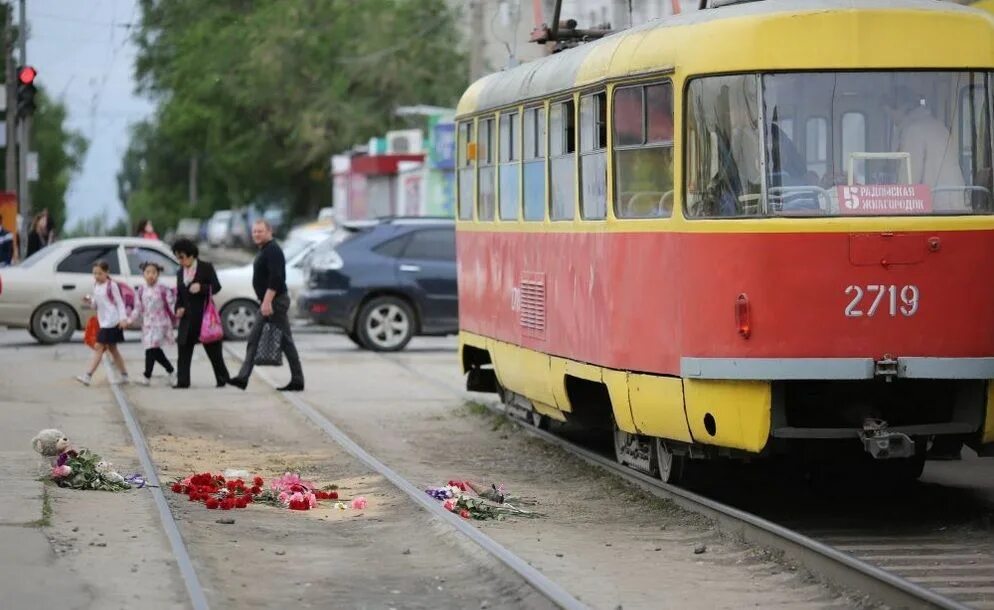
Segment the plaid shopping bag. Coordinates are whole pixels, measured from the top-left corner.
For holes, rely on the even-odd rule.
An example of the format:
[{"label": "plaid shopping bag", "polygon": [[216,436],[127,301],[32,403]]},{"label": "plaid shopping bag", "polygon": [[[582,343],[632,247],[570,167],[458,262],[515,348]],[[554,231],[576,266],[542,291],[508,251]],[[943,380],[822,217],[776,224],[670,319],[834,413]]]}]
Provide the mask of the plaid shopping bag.
[{"label": "plaid shopping bag", "polygon": [[255,366],[282,366],[282,344],[283,336],[281,331],[275,324],[264,320],[254,360]]}]

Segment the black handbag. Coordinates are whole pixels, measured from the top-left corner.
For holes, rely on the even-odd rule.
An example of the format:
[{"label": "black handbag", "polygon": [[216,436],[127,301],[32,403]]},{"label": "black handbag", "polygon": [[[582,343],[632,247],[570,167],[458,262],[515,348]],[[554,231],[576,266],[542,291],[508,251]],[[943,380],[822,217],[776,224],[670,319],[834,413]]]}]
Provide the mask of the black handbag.
[{"label": "black handbag", "polygon": [[274,324],[264,320],[254,360],[255,366],[282,366],[283,361],[282,354],[282,344],[283,336],[281,330]]}]

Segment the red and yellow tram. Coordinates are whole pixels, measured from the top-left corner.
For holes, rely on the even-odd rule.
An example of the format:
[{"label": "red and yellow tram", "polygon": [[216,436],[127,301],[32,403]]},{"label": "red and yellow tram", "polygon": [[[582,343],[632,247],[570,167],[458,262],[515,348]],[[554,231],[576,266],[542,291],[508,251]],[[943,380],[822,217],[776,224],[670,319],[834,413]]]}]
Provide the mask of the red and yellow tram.
[{"label": "red and yellow tram", "polygon": [[614,425],[618,460],[675,482],[689,473],[697,458],[761,456],[807,450],[872,455],[906,474],[918,475],[928,453],[950,455],[966,444],[985,455],[994,443],[994,183],[991,124],[994,69],[994,19],[979,11],[933,0],[765,0],[700,11],[655,22],[481,79],[468,89],[458,107],[458,243],[461,359],[471,389],[497,389],[511,408],[532,416]]}]

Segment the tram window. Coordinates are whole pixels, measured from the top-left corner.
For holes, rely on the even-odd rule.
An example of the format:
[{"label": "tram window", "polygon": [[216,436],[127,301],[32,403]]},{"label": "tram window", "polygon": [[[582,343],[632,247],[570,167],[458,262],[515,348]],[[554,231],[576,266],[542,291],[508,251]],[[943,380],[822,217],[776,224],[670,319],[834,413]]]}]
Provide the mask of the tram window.
[{"label": "tram window", "polygon": [[543,107],[525,109],[524,115],[523,138],[524,151],[523,158],[524,208],[524,220],[529,221],[540,221],[545,219],[545,198],[546,174],[545,159],[546,137],[546,113]]},{"label": "tram window", "polygon": [[550,143],[550,169],[551,173],[550,192],[550,216],[552,220],[570,220],[574,219],[576,166],[575,155],[575,102],[572,99],[553,103],[550,109],[549,123]]},{"label": "tram window", "polygon": [[622,146],[640,145],[644,143],[645,122],[644,99],[644,87],[626,87],[615,89],[613,121],[615,147]]},{"label": "tram window", "polygon": [[607,161],[606,156],[607,124],[606,93],[601,92],[581,97],[580,114],[581,186],[581,214],[584,219],[597,220],[606,218],[606,203]]},{"label": "tram window", "polygon": [[806,125],[806,155],[808,170],[822,176],[826,173],[828,166],[828,123],[826,119],[821,117],[808,118]]},{"label": "tram window", "polygon": [[494,151],[494,118],[481,119],[478,128],[478,137],[479,141],[477,150],[479,171],[478,176],[478,202],[477,219],[483,221],[490,221],[494,219],[495,207],[495,169],[494,164],[495,160]]},{"label": "tram window", "polygon": [[[842,154],[841,158],[844,172],[849,172],[849,160],[852,154],[866,151],[866,116],[861,112],[847,112],[842,115],[841,133],[842,141]],[[866,179],[865,172],[865,164],[854,163],[854,181],[859,184],[865,184]]]},{"label": "tram window", "polygon": [[614,154],[616,171],[615,184],[615,213],[618,218],[650,218],[669,217],[672,212],[673,190],[673,119],[672,86],[669,82],[645,86],[627,87],[616,90],[613,111],[615,135]]},{"label": "tram window", "polygon": [[761,155],[758,114],[758,80],[756,75],[734,75],[693,79],[688,87],[687,100],[687,134],[694,139],[686,145],[695,153],[687,158],[685,204],[688,217],[731,217],[754,216],[761,213]]},{"label": "tram window", "polygon": [[520,129],[519,114],[515,112],[501,114],[499,126],[500,134],[499,196],[500,220],[518,220],[520,193],[519,174],[520,148]]},{"label": "tram window", "polygon": [[473,126],[472,122],[459,123],[458,134],[459,132],[457,156],[458,174],[459,219],[464,220],[471,220],[473,216],[472,207],[473,203],[474,173],[473,160],[471,155],[472,131]]}]

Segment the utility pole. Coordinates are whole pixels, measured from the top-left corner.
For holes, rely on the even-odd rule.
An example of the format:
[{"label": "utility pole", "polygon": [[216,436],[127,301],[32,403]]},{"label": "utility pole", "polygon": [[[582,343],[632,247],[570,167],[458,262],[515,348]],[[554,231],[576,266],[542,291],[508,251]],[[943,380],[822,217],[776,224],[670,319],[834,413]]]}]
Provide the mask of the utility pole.
[{"label": "utility pole", "polygon": [[4,3],[3,43],[4,47],[6,104],[5,128],[6,132],[5,171],[5,190],[17,192],[18,187],[17,158],[17,138],[16,133],[17,117],[16,82],[15,65],[13,56],[14,44],[12,26],[12,9],[10,5]]},{"label": "utility pole", "polygon": [[[19,156],[19,183],[18,194],[19,206],[25,219],[31,217],[31,201],[27,171],[27,161],[30,148],[31,117],[29,113],[21,120],[20,127]],[[27,66],[27,39],[28,31],[26,15],[26,0],[19,0],[19,29],[18,33],[20,46],[20,65]]]},{"label": "utility pole", "polygon": [[199,167],[197,155],[192,155],[190,158],[188,177],[189,202],[192,208],[196,209],[198,202],[198,173]]}]

